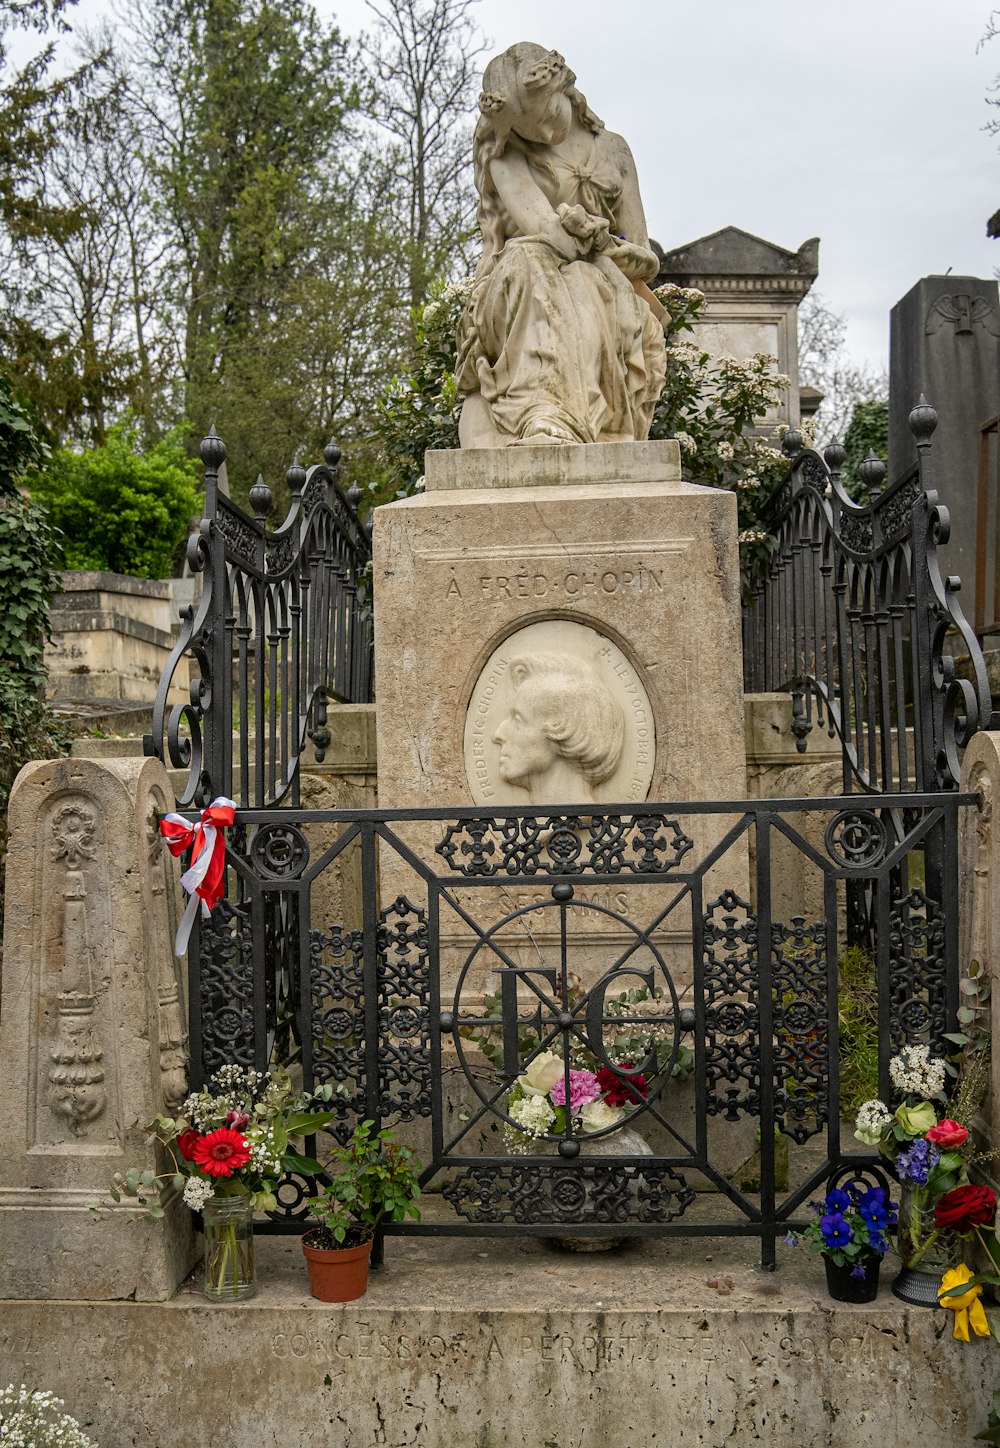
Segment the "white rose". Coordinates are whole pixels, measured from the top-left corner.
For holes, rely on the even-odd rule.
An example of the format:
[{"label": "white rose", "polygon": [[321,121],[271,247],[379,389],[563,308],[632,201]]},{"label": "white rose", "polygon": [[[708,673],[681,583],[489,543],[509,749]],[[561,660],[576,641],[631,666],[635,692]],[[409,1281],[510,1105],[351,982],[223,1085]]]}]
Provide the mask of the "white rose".
[{"label": "white rose", "polygon": [[518,1082],[525,1094],[535,1096],[547,1095],[564,1071],[564,1065],[562,1059],[551,1052],[543,1052],[532,1060],[524,1073],[517,1078]]}]

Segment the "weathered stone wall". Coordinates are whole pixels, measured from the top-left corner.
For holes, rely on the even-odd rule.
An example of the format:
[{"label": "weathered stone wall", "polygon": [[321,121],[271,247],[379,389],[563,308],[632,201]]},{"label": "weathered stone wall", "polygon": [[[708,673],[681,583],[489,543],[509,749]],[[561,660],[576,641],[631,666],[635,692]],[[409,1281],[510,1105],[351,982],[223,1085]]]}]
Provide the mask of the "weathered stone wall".
[{"label": "weathered stone wall", "polygon": [[[295,1239],[261,1244],[259,1296],[232,1308],[209,1307],[192,1287],[168,1304],[0,1304],[0,1380],[42,1382],[63,1396],[102,1448],[222,1448],[363,1448],[425,1444],[430,1448],[868,1448],[957,1448],[984,1426],[992,1392],[1000,1383],[1000,1352],[992,1340],[953,1341],[943,1312],[903,1307],[884,1281],[877,1302],[857,1308],[827,1299],[820,1262],[803,1250],[783,1249],[776,1274],[752,1266],[752,1246],[703,1240],[699,1252],[655,1241],[585,1258],[541,1243],[468,1239],[392,1240],[364,1299],[344,1306],[326,1306],[308,1298],[303,1261]],[[722,1297],[707,1282],[721,1273],[732,1275],[733,1291]]]},{"label": "weathered stone wall", "polygon": [[[971,961],[978,960],[992,980],[991,1008],[992,1090],[983,1110],[981,1127],[990,1149],[1000,1146],[1000,831],[997,827],[997,811],[1000,806],[1000,732],[983,732],[974,737],[964,755],[960,788],[978,793],[982,802],[976,810],[963,810],[960,823],[959,865],[960,899],[960,962],[964,973]],[[988,1168],[994,1181],[1000,1176],[995,1161]]]}]

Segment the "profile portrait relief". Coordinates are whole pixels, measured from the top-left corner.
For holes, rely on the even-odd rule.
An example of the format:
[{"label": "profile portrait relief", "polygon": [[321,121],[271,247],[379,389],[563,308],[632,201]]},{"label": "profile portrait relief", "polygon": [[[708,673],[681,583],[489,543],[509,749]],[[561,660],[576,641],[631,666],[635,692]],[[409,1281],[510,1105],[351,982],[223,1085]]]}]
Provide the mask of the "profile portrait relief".
[{"label": "profile portrait relief", "polygon": [[624,711],[587,663],[571,656],[542,653],[514,658],[508,669],[514,691],[510,711],[494,732],[493,741],[500,745],[499,774],[503,782],[527,790],[531,803],[596,803],[595,789],[614,773],[622,753],[625,725]]},{"label": "profile portrait relief", "polygon": [[471,794],[475,803],[518,806],[528,804],[587,805],[636,801],[647,799],[657,750],[651,700],[637,668],[612,640],[588,625],[564,619],[546,619],[520,627],[492,651],[472,685],[464,724],[464,761]]}]

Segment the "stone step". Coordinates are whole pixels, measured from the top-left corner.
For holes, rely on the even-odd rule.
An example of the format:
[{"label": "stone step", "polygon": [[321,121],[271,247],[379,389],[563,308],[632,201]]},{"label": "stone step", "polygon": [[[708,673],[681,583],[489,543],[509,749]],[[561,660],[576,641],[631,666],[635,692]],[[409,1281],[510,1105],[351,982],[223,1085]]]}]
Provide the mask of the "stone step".
[{"label": "stone step", "polygon": [[[191,1278],[169,1303],[0,1302],[0,1382],[31,1382],[55,1391],[103,1448],[153,1444],[160,1448],[372,1448],[373,1444],[473,1448],[742,1448],[761,1442],[771,1448],[955,1448],[984,1426],[993,1390],[1000,1381],[1000,1353],[990,1340],[955,1343],[944,1311],[905,1307],[889,1292],[893,1263],[886,1261],[878,1301],[864,1307],[833,1302],[826,1295],[821,1261],[802,1249],[780,1248],[778,1272],[760,1270],[755,1241],[646,1239],[605,1253],[568,1253],[539,1238],[423,1237],[388,1238],[385,1267],[373,1273],[366,1297],[339,1307],[310,1299],[298,1238],[257,1238],[258,1296],[234,1307],[210,1307]],[[731,1292],[709,1285],[725,1275],[734,1281]]]}]

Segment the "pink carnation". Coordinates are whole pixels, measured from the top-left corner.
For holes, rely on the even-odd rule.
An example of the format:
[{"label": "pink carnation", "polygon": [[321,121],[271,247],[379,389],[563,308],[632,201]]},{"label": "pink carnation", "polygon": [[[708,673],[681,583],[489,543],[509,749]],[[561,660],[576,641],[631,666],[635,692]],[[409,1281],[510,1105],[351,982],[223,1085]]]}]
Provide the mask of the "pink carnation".
[{"label": "pink carnation", "polygon": [[[576,1070],[569,1070],[570,1106],[573,1111],[597,1099],[602,1093],[597,1077],[593,1072],[584,1069]],[[549,1093],[551,1101],[557,1106],[565,1105],[565,1076],[560,1076],[554,1084]]]}]

